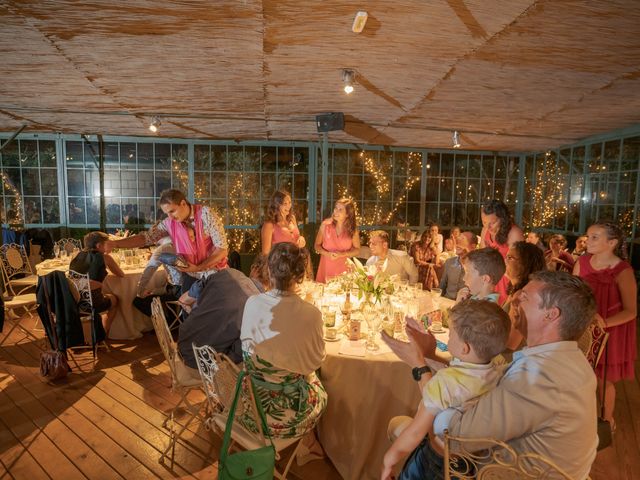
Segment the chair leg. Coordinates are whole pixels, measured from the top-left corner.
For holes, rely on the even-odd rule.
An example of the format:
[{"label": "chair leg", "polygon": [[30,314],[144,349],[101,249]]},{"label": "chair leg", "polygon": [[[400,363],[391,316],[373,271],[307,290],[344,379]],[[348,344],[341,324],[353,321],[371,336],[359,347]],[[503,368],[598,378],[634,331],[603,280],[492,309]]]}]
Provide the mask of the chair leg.
[{"label": "chair leg", "polygon": [[[187,396],[191,389],[188,390],[182,389],[180,400],[163,423],[163,428],[167,428],[166,424],[170,421],[169,443],[159,459],[159,463],[163,463],[165,458],[169,456],[169,451],[171,451],[171,462],[170,467],[173,471],[175,452],[175,447],[178,440],[196,418],[201,418],[200,411],[202,407],[202,404],[193,404],[188,400]],[[175,416],[178,409],[183,403],[185,406],[185,410],[191,413],[185,423],[181,425],[176,420]],[[180,429],[176,429],[176,425],[179,425]]]},{"label": "chair leg", "polygon": [[286,480],[286,477],[293,462],[293,461],[296,457],[301,444],[302,439],[298,440],[298,441],[294,450],[290,456],[288,460],[284,470],[282,474],[280,474],[276,469],[274,472],[274,476],[283,480]]}]

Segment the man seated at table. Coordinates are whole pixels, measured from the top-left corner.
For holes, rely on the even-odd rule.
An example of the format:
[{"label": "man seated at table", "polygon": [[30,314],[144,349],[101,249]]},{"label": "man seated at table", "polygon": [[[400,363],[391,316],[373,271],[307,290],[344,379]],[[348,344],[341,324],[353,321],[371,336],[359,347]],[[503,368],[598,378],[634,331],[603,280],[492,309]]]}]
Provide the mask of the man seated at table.
[{"label": "man seated at table", "polygon": [[367,260],[366,265],[376,265],[379,269],[383,269],[389,275],[397,275],[400,280],[407,280],[412,284],[418,282],[418,270],[410,256],[405,252],[389,249],[389,236],[387,232],[381,230],[377,230],[370,233],[369,245],[372,256]]},{"label": "man seated at table", "polygon": [[102,289],[102,283],[107,276],[107,269],[113,274],[119,277],[125,277],[124,273],[115,260],[110,254],[110,250],[107,246],[109,236],[102,232],[91,232],[84,236],[84,249],[75,256],[70,263],[69,269],[79,273],[89,275],[92,301],[92,306],[97,314],[108,310],[107,317],[103,319],[103,327],[107,337],[116,312],[118,298],[112,294],[103,294]]},{"label": "man seated at table", "polygon": [[[434,423],[434,434],[442,436],[446,428],[451,435],[475,438],[491,438],[506,442],[519,453],[535,453],[550,459],[573,478],[586,478],[596,454],[597,438],[596,377],[585,356],[576,343],[596,315],[596,304],[591,289],[580,279],[565,272],[540,271],[531,275],[531,280],[521,291],[517,304],[516,328],[526,337],[527,347],[514,354],[514,359],[495,389],[479,399],[477,403],[464,412],[451,409],[439,413]],[[423,367],[426,358],[447,362],[436,353],[434,336],[423,330],[417,322],[409,318],[407,327],[410,343],[401,342],[382,333],[384,339],[398,356],[414,367]],[[440,472],[443,466],[432,461],[429,467]]]},{"label": "man seated at table", "polygon": [[182,255],[188,262],[188,266],[178,268],[183,272],[188,274],[183,276],[182,290],[186,291],[196,279],[203,278],[227,266],[228,245],[223,223],[215,212],[208,207],[189,203],[181,191],[173,189],[162,191],[159,202],[160,207],[167,216],[164,220],[145,232],[124,239],[108,242],[110,248],[134,248],[154,245],[160,238],[169,236],[178,254]]},{"label": "man seated at table", "polygon": [[465,285],[464,280],[464,272],[460,257],[468,252],[476,249],[477,243],[477,236],[471,232],[465,231],[458,236],[456,240],[456,256],[447,260],[444,264],[442,276],[440,280],[440,287],[443,297],[455,300],[458,292]]},{"label": "man seated at table", "polygon": [[242,359],[242,351],[240,339],[241,326],[245,303],[249,297],[260,293],[253,281],[237,270],[228,268],[211,275],[204,281],[204,285],[197,304],[179,328],[178,347],[181,355],[186,365],[192,368],[197,368],[192,346],[192,342],[198,346],[210,345],[217,351],[225,354],[238,364]]}]

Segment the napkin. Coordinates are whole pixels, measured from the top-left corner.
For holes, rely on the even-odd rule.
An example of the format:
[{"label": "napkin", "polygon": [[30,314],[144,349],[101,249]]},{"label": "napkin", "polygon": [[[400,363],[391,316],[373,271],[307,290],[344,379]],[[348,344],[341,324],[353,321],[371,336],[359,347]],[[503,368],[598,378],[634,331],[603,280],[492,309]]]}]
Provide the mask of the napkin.
[{"label": "napkin", "polygon": [[342,355],[361,357],[366,357],[366,352],[365,341],[361,340],[355,341],[346,340],[346,339],[341,342],[340,348],[338,353]]}]

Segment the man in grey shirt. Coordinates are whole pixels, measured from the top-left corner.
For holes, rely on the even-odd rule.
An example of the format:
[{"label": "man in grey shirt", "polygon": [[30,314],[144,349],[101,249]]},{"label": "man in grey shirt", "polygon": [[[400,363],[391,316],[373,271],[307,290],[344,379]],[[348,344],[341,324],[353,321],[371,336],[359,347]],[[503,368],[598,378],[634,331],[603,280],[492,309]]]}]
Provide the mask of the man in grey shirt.
[{"label": "man in grey shirt", "polygon": [[204,282],[204,287],[198,298],[197,304],[179,328],[178,347],[181,355],[186,365],[192,368],[197,368],[192,346],[194,342],[196,346],[211,345],[216,351],[226,354],[232,360],[237,363],[242,360],[242,350],[240,340],[240,332],[245,303],[249,297],[259,293],[253,281],[238,270],[227,268],[210,275]]},{"label": "man in grey shirt", "polygon": [[[597,438],[596,377],[585,356],[579,349],[576,341],[594,319],[596,307],[591,289],[581,279],[564,272],[541,271],[533,274],[530,281],[515,300],[517,312],[516,327],[527,339],[527,347],[514,353],[514,359],[495,389],[480,397],[477,402],[466,410],[448,409],[438,415],[434,423],[434,433],[442,436],[446,428],[451,435],[474,438],[488,437],[506,442],[519,453],[536,453],[551,460],[573,478],[582,479],[587,477],[596,454]],[[415,367],[423,366],[426,358],[442,361],[448,361],[436,354],[434,337],[421,330],[416,322],[410,320],[407,325],[410,343],[400,342],[383,334],[383,338],[404,361]],[[427,462],[427,468],[441,470],[442,466]]]},{"label": "man in grey shirt", "polygon": [[471,232],[467,231],[460,234],[456,243],[456,256],[447,260],[444,264],[443,271],[439,286],[442,291],[442,295],[447,298],[455,300],[458,292],[464,285],[464,271],[460,257],[466,253],[475,249],[477,245],[477,236]]}]

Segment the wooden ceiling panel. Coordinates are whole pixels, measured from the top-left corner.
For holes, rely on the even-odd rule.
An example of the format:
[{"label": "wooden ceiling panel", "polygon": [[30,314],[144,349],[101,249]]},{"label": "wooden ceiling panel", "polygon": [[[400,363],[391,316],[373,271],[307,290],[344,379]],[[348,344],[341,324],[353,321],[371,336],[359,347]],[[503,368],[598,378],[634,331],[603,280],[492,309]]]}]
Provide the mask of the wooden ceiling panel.
[{"label": "wooden ceiling panel", "polygon": [[[49,2],[7,0],[0,7],[0,131],[10,132],[26,122],[29,130],[120,135],[147,135],[150,116],[160,115],[164,124],[159,135],[184,138],[318,140],[313,117],[318,113],[341,110],[346,116],[345,132],[331,132],[331,140],[404,146],[450,148],[452,129],[462,130],[464,147],[482,150],[526,151],[572,143],[584,137],[639,123],[640,3],[634,0],[591,1],[585,0],[375,0],[359,5],[339,0],[308,3],[297,0],[148,1],[64,0]],[[342,92],[341,69],[356,70],[355,92],[349,97]],[[370,18],[361,35],[350,31],[356,11],[366,8]]]}]

